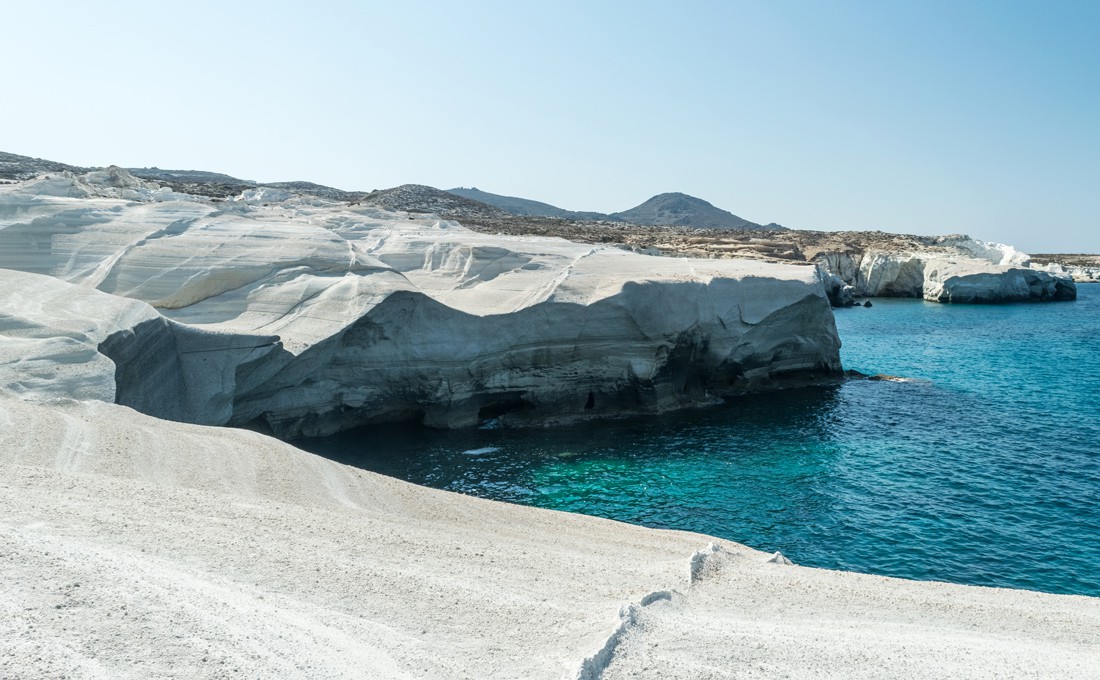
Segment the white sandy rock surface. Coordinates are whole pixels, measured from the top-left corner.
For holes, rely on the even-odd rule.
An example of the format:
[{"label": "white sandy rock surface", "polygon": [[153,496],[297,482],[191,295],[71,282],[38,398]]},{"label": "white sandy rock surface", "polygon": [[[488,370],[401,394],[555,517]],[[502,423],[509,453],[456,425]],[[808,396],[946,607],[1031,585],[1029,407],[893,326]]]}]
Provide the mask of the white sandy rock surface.
[{"label": "white sandy rock surface", "polygon": [[746,547],[692,534],[645,529],[599,519],[497,503],[414,486],[321,459],[256,433],[165,422],[110,404],[68,401],[45,405],[0,396],[0,677],[11,678],[626,678],[797,678],[1096,677],[1100,667],[1100,599],[907,581],[790,566]]}]

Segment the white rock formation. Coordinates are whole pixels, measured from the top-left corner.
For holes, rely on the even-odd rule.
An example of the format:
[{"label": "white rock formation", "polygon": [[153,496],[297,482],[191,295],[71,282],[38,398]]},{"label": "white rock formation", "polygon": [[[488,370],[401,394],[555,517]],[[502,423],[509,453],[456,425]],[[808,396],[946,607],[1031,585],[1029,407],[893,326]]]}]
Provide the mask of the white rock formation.
[{"label": "white rock formation", "polygon": [[1071,300],[1076,298],[1076,287],[1070,278],[1022,266],[1008,266],[976,263],[968,260],[932,259],[926,263],[923,298],[934,301],[971,303],[1045,301]]},{"label": "white rock formation", "polygon": [[975,259],[984,260],[992,264],[1009,267],[1027,267],[1030,263],[1030,255],[1021,251],[1010,245],[1000,243],[983,241],[959,235],[939,237],[938,245],[956,249]]},{"label": "white rock formation", "polygon": [[324,434],[378,420],[419,419],[436,426],[466,426],[494,416],[515,423],[664,410],[711,402],[725,395],[791,381],[823,380],[839,374],[838,340],[825,293],[814,268],[742,261],[657,258],[555,239],[480,234],[447,221],[267,193],[246,192],[241,201],[154,200],[142,182],[114,169],[77,177],[61,175],[0,188],[0,267],[51,276],[85,291],[91,289],[148,303],[164,317],[147,317],[104,338],[94,336],[99,352],[116,362],[117,401],[156,415],[209,424],[258,424],[284,436]]},{"label": "white rock formation", "polygon": [[[1031,268],[1028,256],[1009,246],[988,243],[960,237],[945,237],[939,248],[921,252],[888,252],[872,250],[860,253],[825,253],[818,257],[817,262],[835,305],[843,306],[854,296],[871,297],[919,297],[930,301],[964,303],[1074,300],[1077,290],[1070,275],[1052,270]],[[945,252],[942,248],[955,249],[957,253]]]},{"label": "white rock formation", "polygon": [[19,395],[45,399],[70,398],[116,401],[115,364],[106,356],[98,352],[98,345],[116,332],[160,319],[160,315],[146,304],[71,285],[51,277],[0,269],[0,386]]}]

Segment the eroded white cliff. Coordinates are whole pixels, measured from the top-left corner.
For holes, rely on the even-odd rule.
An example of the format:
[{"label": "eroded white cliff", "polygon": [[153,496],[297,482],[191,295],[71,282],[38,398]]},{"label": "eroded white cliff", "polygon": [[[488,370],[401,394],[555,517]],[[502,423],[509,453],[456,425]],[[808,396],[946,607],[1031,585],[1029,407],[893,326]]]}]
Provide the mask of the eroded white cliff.
[{"label": "eroded white cliff", "polygon": [[1064,265],[1055,263],[1051,263],[1041,267],[1041,269],[1060,277],[1070,277],[1074,282],[1081,283],[1093,283],[1100,282],[1100,266],[1070,265]]},{"label": "eroded white cliff", "polygon": [[154,414],[203,423],[259,424],[283,436],[317,435],[380,420],[419,419],[436,426],[467,426],[492,417],[510,423],[544,422],[624,413],[657,411],[711,402],[726,395],[785,382],[826,379],[839,373],[838,340],[825,292],[813,267],[738,261],[651,257],[556,239],[474,233],[452,222],[281,194],[245,195],[238,201],[214,201],[158,192],[116,170],[75,177],[58,175],[0,189],[0,267],[48,276],[86,296],[99,291],[108,307],[124,298],[147,303],[133,323],[87,341],[116,364],[116,400]]},{"label": "eroded white cliff", "polygon": [[934,247],[924,251],[902,252],[871,250],[860,252],[829,252],[820,254],[816,260],[834,304],[845,305],[855,297],[916,297],[938,302],[970,303],[1074,300],[1077,290],[1071,277],[1063,272],[1032,267],[1027,255],[1010,246],[959,237],[943,237]]}]

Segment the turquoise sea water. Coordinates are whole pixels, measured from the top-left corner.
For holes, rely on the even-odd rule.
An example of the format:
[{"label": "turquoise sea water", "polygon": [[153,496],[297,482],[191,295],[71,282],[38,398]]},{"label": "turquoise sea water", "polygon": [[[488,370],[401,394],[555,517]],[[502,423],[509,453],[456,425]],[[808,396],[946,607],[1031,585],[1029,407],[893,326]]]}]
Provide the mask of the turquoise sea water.
[{"label": "turquoise sea water", "polygon": [[873,308],[836,310],[845,368],[910,378],[908,382],[852,381],[837,387],[795,390],[739,398],[724,406],[657,417],[611,421],[559,429],[438,432],[414,427],[381,427],[298,444],[331,458],[422,484],[495,499],[596,515],[656,527],[692,530],[783,553],[799,564],[903,577],[1100,596],[1100,284],[1081,285],[1077,302],[1035,305],[951,306],[908,300],[875,300]]}]

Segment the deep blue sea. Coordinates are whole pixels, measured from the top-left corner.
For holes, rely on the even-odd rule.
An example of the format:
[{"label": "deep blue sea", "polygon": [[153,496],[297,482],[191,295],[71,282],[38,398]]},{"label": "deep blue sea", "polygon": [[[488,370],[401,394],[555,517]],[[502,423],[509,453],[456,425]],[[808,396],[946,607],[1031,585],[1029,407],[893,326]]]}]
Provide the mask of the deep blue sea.
[{"label": "deep blue sea", "polygon": [[441,431],[412,427],[382,427],[298,444],[337,460],[421,484],[500,500],[596,515],[649,526],[699,531],[770,551],[779,550],[798,564],[911,578],[1100,596],[1100,284],[1085,284],[1074,303],[953,306],[910,300],[873,300],[873,307],[836,310],[844,366],[867,373],[906,377],[908,382],[854,380],[836,387],[793,390],[739,398],[723,406],[657,417],[607,421],[560,429]]}]

